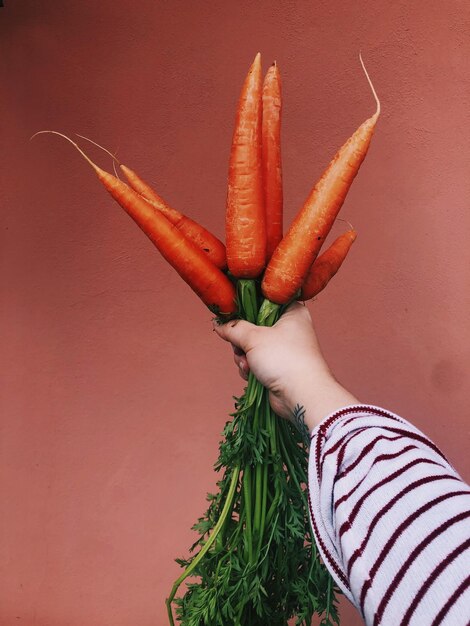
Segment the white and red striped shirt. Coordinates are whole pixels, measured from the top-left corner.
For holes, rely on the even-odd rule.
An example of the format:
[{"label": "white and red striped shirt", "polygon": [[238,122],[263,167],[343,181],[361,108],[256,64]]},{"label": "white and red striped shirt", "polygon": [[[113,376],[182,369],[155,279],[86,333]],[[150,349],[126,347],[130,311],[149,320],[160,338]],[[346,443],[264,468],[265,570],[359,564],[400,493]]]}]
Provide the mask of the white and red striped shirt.
[{"label": "white and red striped shirt", "polygon": [[341,590],[359,610],[368,626],[468,626],[470,622],[470,490],[436,446],[416,428],[400,417],[379,407],[359,405],[343,408],[326,418],[312,433],[309,467],[309,494],[311,521],[317,544],[325,563]]}]

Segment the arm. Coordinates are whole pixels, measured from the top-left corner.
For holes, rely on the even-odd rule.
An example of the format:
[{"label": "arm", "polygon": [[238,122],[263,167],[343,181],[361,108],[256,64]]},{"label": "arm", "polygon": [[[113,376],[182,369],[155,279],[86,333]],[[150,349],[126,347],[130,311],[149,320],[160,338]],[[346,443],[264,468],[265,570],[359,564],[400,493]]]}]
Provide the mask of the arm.
[{"label": "arm", "polygon": [[313,432],[309,468],[309,493],[311,521],[318,547],[328,568],[342,590],[361,612],[367,624],[397,626],[446,624],[453,626],[468,625],[470,618],[470,583],[468,563],[470,559],[470,491],[434,444],[408,422],[383,409],[363,405],[335,379],[322,356],[307,307],[294,304],[273,328],[260,328],[243,321],[229,323],[214,330],[234,346],[235,361],[245,379],[250,369],[269,390],[271,404],[276,413]]},{"label": "arm", "polygon": [[396,415],[378,407],[360,405],[344,408],[327,417],[313,433],[309,469],[310,513],[316,539],[326,563],[345,594],[360,611],[367,624],[378,625],[409,626],[468,625],[470,617],[469,579],[470,543],[470,491],[435,445],[412,425]]}]

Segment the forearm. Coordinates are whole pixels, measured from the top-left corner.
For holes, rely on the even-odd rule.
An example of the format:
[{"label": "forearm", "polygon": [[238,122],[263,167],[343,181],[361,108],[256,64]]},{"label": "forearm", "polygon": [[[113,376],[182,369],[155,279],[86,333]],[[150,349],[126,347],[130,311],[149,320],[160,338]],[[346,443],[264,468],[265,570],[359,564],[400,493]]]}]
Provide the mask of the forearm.
[{"label": "forearm", "polygon": [[327,374],[314,375],[311,380],[307,379],[293,389],[289,391],[288,401],[292,411],[294,421],[298,427],[302,427],[302,420],[310,433],[327,416],[335,412],[344,407],[360,403],[358,399],[331,376]]},{"label": "forearm", "polygon": [[470,619],[468,577],[468,564],[470,544],[470,490],[432,442],[405,420],[383,409],[361,405],[341,409],[322,422],[313,432],[309,469],[309,489],[312,525],[317,543],[326,564],[340,587],[361,612],[368,625],[401,626],[416,624],[427,626],[441,624],[466,625]]}]

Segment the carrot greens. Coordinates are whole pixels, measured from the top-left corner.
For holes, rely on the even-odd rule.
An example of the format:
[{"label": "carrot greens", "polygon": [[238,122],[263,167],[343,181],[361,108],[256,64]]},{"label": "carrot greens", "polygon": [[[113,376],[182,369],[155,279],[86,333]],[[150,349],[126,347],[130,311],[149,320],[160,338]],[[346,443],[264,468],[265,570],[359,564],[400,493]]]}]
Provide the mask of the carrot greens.
[{"label": "carrot greens", "polygon": [[[245,393],[236,399],[233,419],[225,424],[215,469],[223,474],[216,494],[208,494],[208,509],[192,528],[199,533],[199,538],[190,549],[195,555],[177,561],[186,570],[177,581],[167,602],[170,624],[174,624],[171,606],[178,587],[188,575],[198,578],[188,583],[186,593],[175,601],[177,618],[183,626],[267,626],[286,626],[290,618],[295,617],[297,625],[309,626],[314,613],[323,614],[323,626],[338,624],[334,585],[330,584],[329,575],[319,559],[309,525],[306,493],[308,448],[300,432],[291,424],[278,418],[271,409],[267,390],[250,374]],[[242,318],[268,326],[273,325],[282,312],[282,307],[260,310],[259,289],[253,279],[238,282],[239,312]]]}]

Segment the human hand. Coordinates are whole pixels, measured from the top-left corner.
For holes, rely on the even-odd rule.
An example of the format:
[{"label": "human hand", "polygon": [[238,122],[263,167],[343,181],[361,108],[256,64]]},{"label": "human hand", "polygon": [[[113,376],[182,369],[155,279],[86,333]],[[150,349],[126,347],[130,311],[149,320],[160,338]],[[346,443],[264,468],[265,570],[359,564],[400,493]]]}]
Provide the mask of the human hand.
[{"label": "human hand", "polygon": [[234,351],[234,359],[243,378],[247,379],[250,371],[269,390],[271,407],[279,415],[289,419],[298,418],[301,406],[305,411],[303,419],[310,430],[329,413],[344,406],[359,402],[335,380],[321,352],[308,308],[298,303],[293,303],[273,327],[260,327],[243,320],[235,320],[222,325],[214,325],[215,332],[223,339],[231,343]]}]

